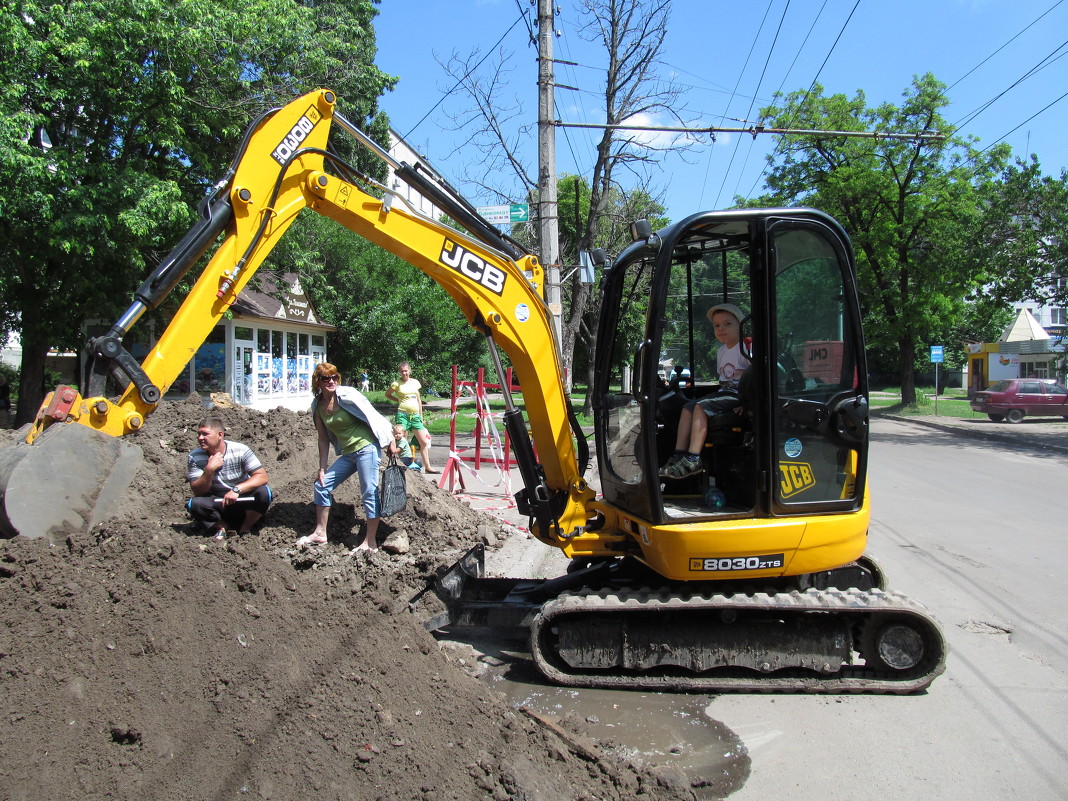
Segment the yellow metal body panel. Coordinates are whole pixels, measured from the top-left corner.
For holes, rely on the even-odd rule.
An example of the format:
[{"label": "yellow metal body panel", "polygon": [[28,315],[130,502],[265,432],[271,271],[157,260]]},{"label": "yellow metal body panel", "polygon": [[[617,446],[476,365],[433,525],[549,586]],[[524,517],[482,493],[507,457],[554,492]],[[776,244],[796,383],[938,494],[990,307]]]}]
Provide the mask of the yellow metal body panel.
[{"label": "yellow metal body panel", "polygon": [[[866,505],[858,512],[783,518],[741,518],[662,525],[656,525],[619,513],[616,525],[639,543],[641,550],[640,560],[660,574],[672,580],[711,580],[728,578],[731,571],[744,570],[747,578],[773,577],[817,572],[850,563],[862,555],[865,549],[870,516]],[[586,555],[583,538],[579,538],[567,546],[576,555]],[[596,547],[589,555],[597,554]]]}]

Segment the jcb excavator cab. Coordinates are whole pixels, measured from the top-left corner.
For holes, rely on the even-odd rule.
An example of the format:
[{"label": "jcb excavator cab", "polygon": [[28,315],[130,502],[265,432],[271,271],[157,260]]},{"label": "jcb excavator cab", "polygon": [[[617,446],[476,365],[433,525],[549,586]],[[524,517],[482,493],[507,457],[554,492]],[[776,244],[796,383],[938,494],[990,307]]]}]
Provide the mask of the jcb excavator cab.
[{"label": "jcb excavator cab", "polygon": [[[831,217],[811,209],[714,211],[693,216],[654,234],[645,230],[616,260],[605,280],[595,391],[601,487],[606,504],[655,525],[733,518],[783,518],[858,511],[864,503],[867,444],[867,391],[863,341],[848,237]],[[675,449],[678,428],[686,403],[715,394],[738,394],[739,408],[711,416],[701,455],[702,471],[686,478],[662,478],[657,472]],[[741,310],[741,350],[751,364],[737,386],[720,385],[716,362],[718,345],[707,313],[724,302]],[[726,496],[726,505],[717,511],[704,505],[704,491],[712,479]],[[691,377],[685,382],[665,382],[663,374],[685,364]]]}]

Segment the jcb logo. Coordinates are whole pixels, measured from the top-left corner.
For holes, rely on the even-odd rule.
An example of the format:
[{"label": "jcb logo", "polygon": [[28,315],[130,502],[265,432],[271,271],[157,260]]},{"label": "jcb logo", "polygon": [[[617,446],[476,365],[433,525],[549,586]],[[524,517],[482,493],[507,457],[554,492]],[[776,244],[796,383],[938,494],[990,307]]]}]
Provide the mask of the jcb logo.
[{"label": "jcb logo", "polygon": [[321,115],[315,108],[311,106],[276,147],[271,155],[279,164],[284,166],[286,162],[293,154],[314,128],[315,124],[321,119]]},{"label": "jcb logo", "polygon": [[812,487],[816,484],[811,465],[807,463],[793,462],[780,462],[779,466],[781,475],[780,492],[782,498],[788,498]]},{"label": "jcb logo", "polygon": [[440,259],[442,263],[483,286],[498,295],[502,295],[507,275],[499,268],[487,262],[483,259],[457,243],[447,239],[443,243]]}]

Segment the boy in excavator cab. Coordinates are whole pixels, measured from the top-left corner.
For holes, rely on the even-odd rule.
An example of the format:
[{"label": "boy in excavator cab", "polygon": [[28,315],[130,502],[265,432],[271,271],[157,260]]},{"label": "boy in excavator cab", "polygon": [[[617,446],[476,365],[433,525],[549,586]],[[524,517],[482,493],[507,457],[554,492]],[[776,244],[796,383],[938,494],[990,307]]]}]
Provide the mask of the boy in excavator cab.
[{"label": "boy in excavator cab", "polygon": [[[720,417],[727,414],[741,415],[745,413],[737,390],[750,361],[743,351],[740,333],[743,314],[735,304],[723,303],[708,309],[707,316],[712,323],[716,338],[722,343],[717,351],[716,366],[720,384],[715,392],[698,400],[690,401],[683,407],[679,421],[675,449],[659,472],[661,479],[683,479],[703,471],[702,454],[711,419],[717,419],[716,428],[730,423],[730,418]],[[752,345],[749,341],[746,352],[751,353]]]}]

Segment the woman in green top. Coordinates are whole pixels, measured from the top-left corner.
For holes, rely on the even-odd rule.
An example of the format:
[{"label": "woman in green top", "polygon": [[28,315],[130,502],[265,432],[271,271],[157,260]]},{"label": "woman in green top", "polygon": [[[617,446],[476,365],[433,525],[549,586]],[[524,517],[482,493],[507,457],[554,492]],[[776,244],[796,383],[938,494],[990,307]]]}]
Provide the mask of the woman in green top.
[{"label": "woman in green top", "polygon": [[[298,545],[321,544],[327,542],[327,526],[333,491],[354,472],[358,475],[367,525],[364,541],[352,551],[377,551],[379,465],[383,448],[396,452],[390,424],[356,388],[340,386],[341,376],[334,365],[323,362],[316,367],[312,379],[313,400],[311,411],[318,435],[319,468],[314,485],[316,512],[316,526],[312,533],[298,541]],[[331,444],[340,457],[328,466]]]}]

